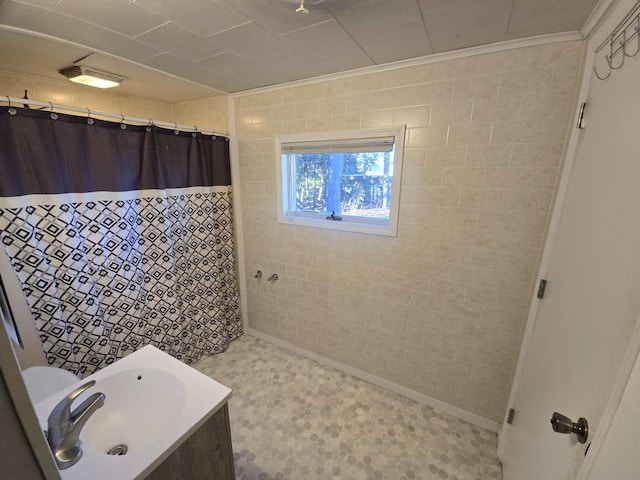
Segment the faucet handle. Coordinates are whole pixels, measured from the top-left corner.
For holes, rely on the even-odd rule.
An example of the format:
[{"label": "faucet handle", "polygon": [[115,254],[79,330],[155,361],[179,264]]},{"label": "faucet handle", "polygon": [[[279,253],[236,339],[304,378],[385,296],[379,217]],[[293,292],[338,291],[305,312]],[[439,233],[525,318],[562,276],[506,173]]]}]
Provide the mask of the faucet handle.
[{"label": "faucet handle", "polygon": [[81,385],[71,392],[57,404],[51,412],[48,418],[48,428],[50,433],[52,429],[59,429],[68,424],[71,420],[72,415],[71,406],[75,399],[88,389],[95,385],[95,380],[92,380]]}]

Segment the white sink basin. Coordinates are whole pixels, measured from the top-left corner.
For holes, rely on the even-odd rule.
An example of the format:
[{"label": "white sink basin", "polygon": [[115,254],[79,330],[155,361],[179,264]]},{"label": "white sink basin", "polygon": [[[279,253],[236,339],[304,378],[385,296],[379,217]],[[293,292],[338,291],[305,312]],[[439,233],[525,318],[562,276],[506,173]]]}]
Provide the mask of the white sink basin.
[{"label": "white sink basin", "polygon": [[81,438],[94,449],[105,453],[118,445],[127,445],[128,454],[135,454],[166,434],[171,428],[185,406],[185,389],[178,379],[162,370],[142,367],[116,372],[102,379],[87,393],[102,392],[106,397],[105,404],[93,414],[83,429]]},{"label": "white sink basin", "polygon": [[[97,410],[83,428],[80,437],[83,456],[73,467],[59,471],[63,480],[82,480],[90,478],[94,480],[131,480],[144,478],[227,402],[231,395],[230,389],[152,346],[147,346],[96,373],[38,403],[34,407],[43,429],[46,429],[47,419],[56,404],[79,385],[95,379],[96,385],[85,392],[74,402],[74,408],[92,393],[101,392],[106,395],[104,406]],[[118,445],[127,445],[127,454],[119,456],[107,454],[109,450]]]}]

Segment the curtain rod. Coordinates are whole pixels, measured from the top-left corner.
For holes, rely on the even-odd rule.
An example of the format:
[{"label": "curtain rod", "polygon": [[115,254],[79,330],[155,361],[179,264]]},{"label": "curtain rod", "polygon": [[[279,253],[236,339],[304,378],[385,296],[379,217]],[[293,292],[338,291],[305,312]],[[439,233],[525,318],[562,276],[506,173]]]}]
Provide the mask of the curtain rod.
[{"label": "curtain rod", "polygon": [[80,107],[57,104],[50,102],[44,102],[27,99],[4,96],[0,96],[0,101],[7,103],[11,106],[14,105],[30,105],[59,110],[64,110],[86,114],[89,118],[91,115],[112,118],[125,122],[138,123],[144,125],[151,124],[156,126],[170,129],[194,132],[199,132],[205,134],[225,137],[229,138],[229,132],[206,129],[201,129],[194,125],[191,126],[187,125],[161,121],[157,121],[150,118],[143,118],[133,117]]}]

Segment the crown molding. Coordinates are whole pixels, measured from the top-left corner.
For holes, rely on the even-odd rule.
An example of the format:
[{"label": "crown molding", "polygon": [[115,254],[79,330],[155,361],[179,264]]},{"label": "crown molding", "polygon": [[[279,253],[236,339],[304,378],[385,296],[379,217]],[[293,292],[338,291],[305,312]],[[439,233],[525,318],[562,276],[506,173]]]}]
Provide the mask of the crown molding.
[{"label": "crown molding", "polygon": [[235,98],[258,94],[272,92],[284,89],[315,84],[328,81],[339,80],[358,76],[433,63],[438,62],[515,49],[569,41],[583,40],[584,38],[580,31],[571,31],[562,33],[550,34],[511,40],[446,52],[377,65],[304,79],[229,94]]}]

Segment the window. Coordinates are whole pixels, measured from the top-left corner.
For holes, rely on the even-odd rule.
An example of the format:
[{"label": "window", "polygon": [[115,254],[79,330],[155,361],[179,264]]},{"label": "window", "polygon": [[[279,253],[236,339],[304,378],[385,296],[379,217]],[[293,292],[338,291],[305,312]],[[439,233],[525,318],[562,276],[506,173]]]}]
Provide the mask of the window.
[{"label": "window", "polygon": [[396,127],[333,132],[281,135],[275,138],[278,167],[278,219],[280,223],[391,236],[396,236],[397,230],[404,134],[405,126]]}]

